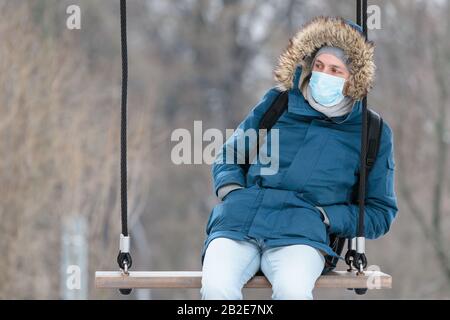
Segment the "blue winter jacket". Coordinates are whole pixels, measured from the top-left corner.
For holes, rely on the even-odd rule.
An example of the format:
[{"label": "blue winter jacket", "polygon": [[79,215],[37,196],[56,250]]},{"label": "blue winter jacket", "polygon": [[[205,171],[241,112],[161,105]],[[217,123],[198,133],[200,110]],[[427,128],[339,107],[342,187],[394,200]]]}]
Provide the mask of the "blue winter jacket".
[{"label": "blue winter jacket", "polygon": [[[289,88],[289,100],[288,107],[272,129],[279,129],[279,171],[272,175],[261,175],[261,167],[269,167],[258,162],[251,165],[246,175],[240,164],[214,163],[212,169],[214,191],[228,184],[238,184],[244,187],[231,192],[213,208],[206,226],[206,237],[201,255],[202,264],[207,246],[216,237],[225,237],[238,240],[244,240],[250,237],[262,239],[267,248],[295,244],[308,244],[332,256],[339,257],[329,246],[329,237],[331,233],[341,237],[351,238],[356,236],[358,222],[359,206],[350,202],[353,188],[357,181],[360,163],[361,116],[362,106],[361,99],[356,100],[351,112],[343,116],[330,118],[312,108],[303,96],[298,86],[302,68],[299,64],[293,71],[293,80]],[[387,233],[398,211],[394,182],[394,171],[395,167],[393,133],[388,123],[384,120],[378,155],[366,182],[365,215],[365,236],[369,239],[375,239]],[[244,130],[251,128],[257,130],[262,116],[280,92],[274,87],[269,90],[237,128]],[[223,156],[227,149],[236,147],[234,136],[223,145]],[[329,226],[324,224],[323,216],[317,206],[324,208],[329,220]],[[270,151],[271,140],[269,135],[266,143]]]}]

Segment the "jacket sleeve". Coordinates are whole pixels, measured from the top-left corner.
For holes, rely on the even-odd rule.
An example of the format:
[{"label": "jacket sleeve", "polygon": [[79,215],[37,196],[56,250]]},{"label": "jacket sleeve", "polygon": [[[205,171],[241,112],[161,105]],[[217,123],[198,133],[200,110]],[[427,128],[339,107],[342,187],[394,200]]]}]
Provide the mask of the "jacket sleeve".
[{"label": "jacket sleeve", "polygon": [[223,186],[218,189],[217,195],[220,200],[223,200],[225,197],[227,195],[234,190],[243,188],[244,187],[238,184],[226,184],[228,185]]},{"label": "jacket sleeve", "polygon": [[[369,239],[375,239],[387,233],[398,211],[397,200],[395,192],[394,174],[395,166],[393,136],[393,132],[386,122],[384,121],[380,144],[379,152],[371,171],[368,176],[366,188],[365,209],[365,237]],[[329,231],[340,237],[352,238],[356,236],[358,223],[359,207],[357,204],[335,204],[321,207],[324,209],[329,220]]]},{"label": "jacket sleeve", "polygon": [[[245,151],[237,149],[237,140],[243,138],[242,133],[249,129],[258,130],[260,121],[265,113],[271,105],[280,92],[275,86],[265,93],[265,94],[261,100],[255,105],[247,116],[239,125],[237,129],[231,137],[225,142],[212,165],[211,171],[213,180],[214,191],[217,196],[218,194],[218,190],[225,185],[233,184],[237,184],[244,187],[246,186],[246,179],[244,171],[240,164],[245,157],[245,153],[248,152],[249,147],[245,143]],[[234,161],[227,161],[227,158]]]}]

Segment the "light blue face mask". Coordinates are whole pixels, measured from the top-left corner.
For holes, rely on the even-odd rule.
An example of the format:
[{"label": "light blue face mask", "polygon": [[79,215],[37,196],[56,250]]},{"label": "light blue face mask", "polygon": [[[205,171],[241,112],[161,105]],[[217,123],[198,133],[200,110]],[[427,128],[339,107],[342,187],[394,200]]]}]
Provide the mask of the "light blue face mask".
[{"label": "light blue face mask", "polygon": [[343,92],[343,88],[345,83],[345,79],[341,77],[334,76],[321,72],[312,71],[312,75],[309,81],[309,87],[311,91],[312,96],[316,102],[324,106],[329,107],[333,106],[341,102],[344,98]]}]

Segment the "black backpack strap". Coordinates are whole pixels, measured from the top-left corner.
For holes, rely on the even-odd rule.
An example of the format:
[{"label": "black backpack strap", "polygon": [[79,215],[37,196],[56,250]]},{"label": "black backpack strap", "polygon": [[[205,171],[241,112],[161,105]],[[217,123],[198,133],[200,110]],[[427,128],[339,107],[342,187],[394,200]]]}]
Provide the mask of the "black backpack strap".
[{"label": "black backpack strap", "polygon": [[[270,131],[275,124],[287,108],[288,106],[288,95],[289,91],[281,91],[264,114],[259,123],[259,130],[264,129]],[[247,173],[250,166],[250,156],[251,152],[249,151],[245,156],[245,164],[241,165],[245,173]],[[259,151],[260,139],[260,135],[258,131],[257,138],[257,142],[256,155]]]},{"label": "black backpack strap", "polygon": [[[367,108],[368,122],[367,146],[366,163],[366,183],[368,180],[368,176],[376,160],[378,153],[380,145],[381,135],[382,131],[383,121],[380,115],[371,109]],[[357,181],[354,186],[351,198],[352,203],[359,203],[358,197],[359,189],[359,171],[357,172],[358,177]]]},{"label": "black backpack strap", "polygon": [[268,132],[275,124],[287,108],[288,104],[288,91],[282,91],[277,97],[269,108],[265,113],[262,118],[259,125],[259,129],[267,129]]}]

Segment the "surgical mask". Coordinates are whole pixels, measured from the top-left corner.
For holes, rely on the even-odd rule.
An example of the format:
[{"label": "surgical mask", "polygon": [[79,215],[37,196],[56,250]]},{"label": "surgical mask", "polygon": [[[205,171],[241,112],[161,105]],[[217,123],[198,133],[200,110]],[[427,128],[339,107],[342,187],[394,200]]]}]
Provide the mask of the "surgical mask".
[{"label": "surgical mask", "polygon": [[344,98],[343,92],[343,88],[345,83],[345,79],[341,77],[333,76],[326,73],[320,72],[312,71],[312,75],[309,81],[309,87],[311,91],[312,96],[316,102],[324,106],[329,107],[333,106],[341,102]]}]

